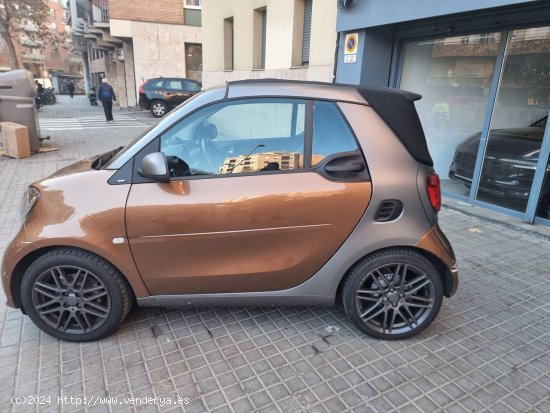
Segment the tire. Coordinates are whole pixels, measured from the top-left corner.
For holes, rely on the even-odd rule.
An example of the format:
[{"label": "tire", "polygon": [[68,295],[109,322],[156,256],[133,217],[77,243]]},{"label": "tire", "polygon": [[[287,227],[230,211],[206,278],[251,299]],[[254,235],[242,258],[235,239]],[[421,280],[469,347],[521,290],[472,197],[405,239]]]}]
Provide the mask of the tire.
[{"label": "tire", "polygon": [[21,301],[24,309],[34,323],[42,330],[53,337],[61,340],[82,342],[98,340],[107,336],[114,331],[129,313],[131,306],[131,293],[125,281],[115,268],[100,257],[82,250],[67,248],[59,248],[48,252],[32,263],[23,276],[21,288]]},{"label": "tire", "polygon": [[443,289],[440,275],[431,263],[419,253],[403,249],[391,249],[368,256],[357,263],[347,275],[342,288],[342,300],[346,314],[360,330],[373,337],[391,340],[402,339],[414,336],[422,331],[434,320],[440,309],[443,296]]},{"label": "tire", "polygon": [[166,114],[168,110],[167,106],[163,101],[159,100],[154,100],[150,105],[150,111],[153,116],[158,118],[162,117]]}]

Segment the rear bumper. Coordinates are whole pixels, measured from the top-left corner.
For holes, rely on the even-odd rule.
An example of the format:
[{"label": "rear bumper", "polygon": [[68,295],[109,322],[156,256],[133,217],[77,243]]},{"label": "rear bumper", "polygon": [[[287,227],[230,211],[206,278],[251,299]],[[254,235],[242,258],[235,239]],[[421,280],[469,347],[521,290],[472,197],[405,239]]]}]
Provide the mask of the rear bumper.
[{"label": "rear bumper", "polygon": [[140,94],[138,101],[138,106],[143,109],[148,110],[149,110],[150,105],[150,101],[145,96],[141,95]]},{"label": "rear bumper", "polygon": [[416,246],[436,257],[441,264],[438,269],[442,275],[443,279],[445,296],[449,297],[455,294],[458,288],[459,281],[457,264],[454,252],[450,243],[438,224],[436,224],[426,234]]},{"label": "rear bumper", "polygon": [[451,280],[452,286],[448,294],[449,297],[455,294],[458,288],[459,281],[458,276],[458,269],[455,261],[454,266],[450,268]]}]

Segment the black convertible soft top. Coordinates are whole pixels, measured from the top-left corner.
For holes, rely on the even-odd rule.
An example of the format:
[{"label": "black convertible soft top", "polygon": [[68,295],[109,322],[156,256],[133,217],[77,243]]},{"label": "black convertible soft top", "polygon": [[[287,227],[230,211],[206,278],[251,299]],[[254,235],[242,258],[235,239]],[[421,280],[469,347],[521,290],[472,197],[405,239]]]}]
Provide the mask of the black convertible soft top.
[{"label": "black convertible soft top", "polygon": [[358,88],[359,93],[363,96],[368,103],[386,123],[399,139],[414,159],[426,165],[433,166],[433,162],[428,149],[426,140],[421,123],[414,105],[415,101],[419,100],[422,96],[418,94],[410,92],[387,88],[379,89],[362,89]]}]

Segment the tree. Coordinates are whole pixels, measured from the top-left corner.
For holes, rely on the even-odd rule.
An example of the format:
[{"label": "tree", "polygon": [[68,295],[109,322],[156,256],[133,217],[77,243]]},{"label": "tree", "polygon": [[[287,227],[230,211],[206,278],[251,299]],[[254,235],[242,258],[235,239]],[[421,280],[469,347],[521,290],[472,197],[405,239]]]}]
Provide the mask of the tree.
[{"label": "tree", "polygon": [[9,54],[11,69],[22,68],[22,63],[18,60],[16,43],[18,43],[25,48],[41,48],[46,41],[57,43],[58,40],[54,38],[47,25],[49,20],[50,10],[47,4],[47,0],[0,0],[0,35],[6,44]]}]

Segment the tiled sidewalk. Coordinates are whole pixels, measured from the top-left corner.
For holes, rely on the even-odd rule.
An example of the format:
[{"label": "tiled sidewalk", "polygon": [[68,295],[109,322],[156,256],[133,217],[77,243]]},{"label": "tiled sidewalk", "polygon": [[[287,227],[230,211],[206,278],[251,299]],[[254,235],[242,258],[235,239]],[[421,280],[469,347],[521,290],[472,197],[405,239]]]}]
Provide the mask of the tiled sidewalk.
[{"label": "tiled sidewalk", "polygon": [[[445,208],[440,215],[442,227],[452,242],[458,256],[461,282],[457,296],[445,300],[437,320],[421,335],[409,340],[388,342],[372,339],[358,332],[341,310],[331,308],[215,308],[181,310],[161,309],[135,309],[114,336],[99,342],[83,344],[59,342],[42,333],[21,312],[4,307],[4,297],[0,297],[0,411],[156,411],[285,412],[459,412],[550,412],[550,240]],[[0,253],[4,249],[15,226],[21,194],[27,184],[79,159],[128,142],[140,129],[121,129],[69,132],[55,131],[49,144],[59,147],[60,151],[37,155],[21,161],[0,157]],[[13,405],[12,396],[42,395],[43,405]],[[62,112],[64,102],[62,98],[58,111]],[[66,397],[62,404],[58,404],[58,397]],[[76,406],[85,400],[90,406]]]}]

